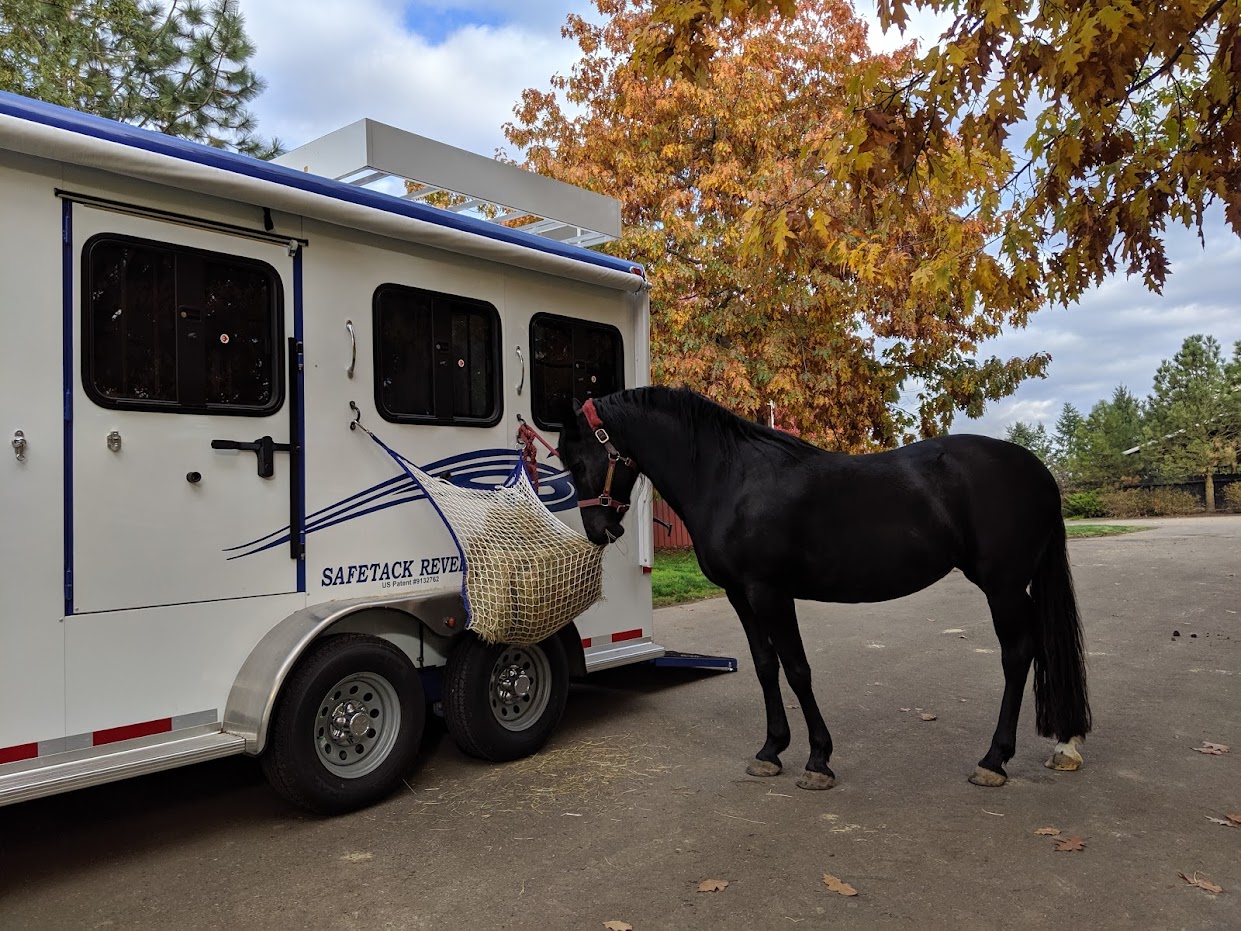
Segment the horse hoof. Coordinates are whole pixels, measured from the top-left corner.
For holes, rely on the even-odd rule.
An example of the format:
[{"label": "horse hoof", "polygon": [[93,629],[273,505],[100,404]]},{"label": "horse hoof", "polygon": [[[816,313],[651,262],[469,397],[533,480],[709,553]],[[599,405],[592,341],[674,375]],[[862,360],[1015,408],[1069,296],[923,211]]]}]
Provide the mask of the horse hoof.
[{"label": "horse hoof", "polygon": [[1080,742],[1080,738],[1072,738],[1069,742],[1057,744],[1050,758],[1046,761],[1045,766],[1056,771],[1065,772],[1078,770],[1083,764],[1083,758],[1075,745]]},{"label": "horse hoof", "polygon": [[1002,773],[987,769],[981,766],[977,766],[975,771],[968,779],[969,782],[975,785],[986,787],[999,787],[1004,785],[1007,780],[1007,776]]},{"label": "horse hoof", "polygon": [[795,784],[800,788],[808,790],[827,790],[835,786],[835,778],[825,773],[807,770],[799,776]]},{"label": "horse hoof", "polygon": [[759,759],[755,759],[748,764],[746,768],[746,773],[752,776],[765,777],[771,777],[779,775],[782,770],[781,764]]}]

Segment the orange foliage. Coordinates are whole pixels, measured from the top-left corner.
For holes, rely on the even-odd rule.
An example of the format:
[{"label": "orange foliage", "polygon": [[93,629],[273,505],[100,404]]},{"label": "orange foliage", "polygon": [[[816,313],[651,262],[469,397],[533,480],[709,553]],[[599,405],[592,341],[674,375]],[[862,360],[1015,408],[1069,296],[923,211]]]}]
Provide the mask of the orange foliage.
[{"label": "orange foliage", "polygon": [[[747,416],[764,418],[773,400],[787,426],[828,445],[849,450],[896,443],[915,429],[926,435],[945,429],[959,410],[980,413],[985,400],[1011,393],[1022,379],[1042,372],[1048,357],[976,360],[978,347],[1005,325],[1021,325],[1040,300],[1033,284],[982,250],[1005,221],[999,210],[968,213],[978,191],[990,188],[1009,166],[1003,155],[969,158],[950,144],[899,214],[876,213],[872,189],[836,176],[826,158],[846,146],[873,152],[896,143],[884,136],[886,115],[876,112],[863,130],[854,119],[849,104],[863,83],[900,75],[910,66],[911,51],[875,56],[867,50],[865,27],[845,0],[801,0],[796,16],[766,20],[744,17],[704,26],[701,37],[713,50],[696,75],[651,78],[631,59],[632,39],[656,29],[650,0],[596,0],[604,25],[571,16],[563,32],[578,42],[583,56],[570,75],[553,77],[549,91],[526,90],[505,133],[536,171],[620,198],[627,233],[608,249],[646,264],[652,283],[653,364],[657,381],[690,385]],[[896,404],[903,391],[916,394],[917,411],[901,411]]]}]

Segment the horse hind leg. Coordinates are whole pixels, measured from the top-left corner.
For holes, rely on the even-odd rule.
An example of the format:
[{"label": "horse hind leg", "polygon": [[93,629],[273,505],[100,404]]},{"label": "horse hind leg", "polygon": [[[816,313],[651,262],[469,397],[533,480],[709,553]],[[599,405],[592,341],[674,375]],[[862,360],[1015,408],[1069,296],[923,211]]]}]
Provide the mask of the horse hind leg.
[{"label": "horse hind leg", "polygon": [[1008,778],[1003,765],[1015,754],[1017,725],[1024,691],[1034,657],[1036,616],[1033,602],[1024,590],[999,594],[988,594],[988,600],[995,630],[1001,646],[1005,684],[997,726],[989,749],[968,781],[976,785],[990,787],[1003,786]]},{"label": "horse hind leg", "polygon": [[1084,742],[1084,737],[1074,736],[1065,741],[1061,741],[1057,743],[1050,758],[1044,764],[1047,768],[1064,772],[1078,770],[1083,764],[1083,758],[1077,747]]},{"label": "horse hind leg", "polygon": [[728,590],[726,594],[738,615],[748,640],[758,679],[763,692],[766,712],[767,730],[766,740],[754,759],[745,767],[748,775],[766,777],[779,775],[783,769],[779,756],[790,744],[790,731],[779,686],[779,659],[770,637],[761,628],[748,600],[740,592]]}]

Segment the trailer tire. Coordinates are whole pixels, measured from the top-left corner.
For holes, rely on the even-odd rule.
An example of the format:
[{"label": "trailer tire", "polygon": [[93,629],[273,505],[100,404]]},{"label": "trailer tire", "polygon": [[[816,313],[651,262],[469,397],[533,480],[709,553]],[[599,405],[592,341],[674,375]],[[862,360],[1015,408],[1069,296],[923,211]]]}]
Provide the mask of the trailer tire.
[{"label": "trailer tire", "polygon": [[404,653],[385,639],[361,634],[344,634],[325,637],[308,648],[284,683],[274,708],[261,765],[271,785],[291,803],[321,814],[337,814],[368,806],[387,796],[407,772],[416,757],[425,726],[426,704],[418,673]]},{"label": "trailer tire", "polygon": [[462,751],[474,757],[497,762],[513,760],[533,754],[543,746],[558,723],[567,702],[569,681],[567,656],[560,638],[554,636],[532,646],[487,644],[470,634],[460,639],[446,661],[443,686],[443,713],[449,732]]}]

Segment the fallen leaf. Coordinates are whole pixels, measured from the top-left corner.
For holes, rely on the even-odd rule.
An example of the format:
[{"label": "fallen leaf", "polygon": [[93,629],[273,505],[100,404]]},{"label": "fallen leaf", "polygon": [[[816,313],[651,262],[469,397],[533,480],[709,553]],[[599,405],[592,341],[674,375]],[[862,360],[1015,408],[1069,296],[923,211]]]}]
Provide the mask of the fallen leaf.
[{"label": "fallen leaf", "polygon": [[1223,819],[1211,816],[1206,816],[1208,821],[1224,826],[1231,827],[1235,827],[1236,823],[1227,819]]},{"label": "fallen leaf", "polygon": [[919,714],[920,719],[927,722],[937,720],[937,715],[933,713],[928,712],[924,712]]},{"label": "fallen leaf", "polygon": [[725,880],[708,879],[701,882],[696,889],[700,892],[716,892],[723,891],[729,885],[729,881]]},{"label": "fallen leaf", "polygon": [[1077,836],[1063,839],[1057,842],[1054,849],[1061,852],[1068,851],[1077,852],[1083,850],[1085,846],[1085,839]]},{"label": "fallen leaf", "polygon": [[907,707],[903,707],[899,708],[900,712],[909,712],[911,709]]},{"label": "fallen leaf", "polygon": [[1061,833],[1060,829],[1052,827],[1044,827],[1034,831],[1034,835],[1049,836],[1055,836]]},{"label": "fallen leaf", "polygon": [[608,931],[633,931],[633,926],[626,922],[618,920],[611,920],[603,923],[604,928],[608,929]]},{"label": "fallen leaf", "polygon": [[830,891],[835,892],[843,896],[856,896],[858,893],[856,889],[847,883],[830,874],[825,873],[822,880],[824,884]]},{"label": "fallen leaf", "polygon": [[1210,755],[1220,755],[1229,752],[1230,748],[1226,745],[1204,741],[1202,747],[1198,747],[1190,748],[1198,752]]},{"label": "fallen leaf", "polygon": [[373,853],[369,852],[351,852],[343,855],[339,858],[344,862],[353,863],[364,862],[373,859]]},{"label": "fallen leaf", "polygon": [[1192,879],[1181,871],[1177,874],[1188,884],[1202,889],[1215,894],[1221,893],[1224,891],[1221,886],[1200,877],[1196,871]]},{"label": "fallen leaf", "polygon": [[1241,813],[1231,813],[1226,816],[1233,824],[1241,825]]}]

